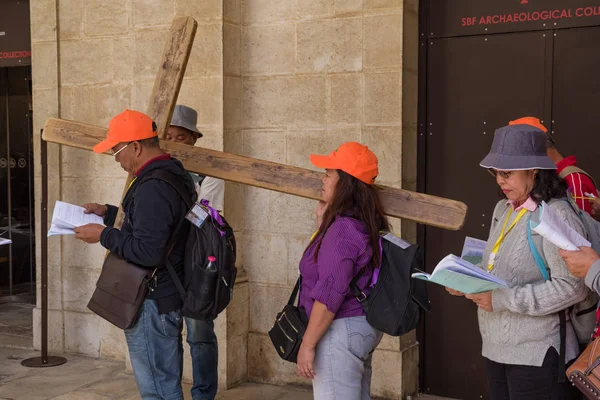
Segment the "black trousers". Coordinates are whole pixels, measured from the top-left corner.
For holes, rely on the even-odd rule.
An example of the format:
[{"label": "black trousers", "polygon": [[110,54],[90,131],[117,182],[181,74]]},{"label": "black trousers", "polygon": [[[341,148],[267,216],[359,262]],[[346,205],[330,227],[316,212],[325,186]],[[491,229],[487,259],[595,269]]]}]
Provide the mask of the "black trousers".
[{"label": "black trousers", "polygon": [[549,348],[541,367],[504,364],[497,363],[486,358],[485,362],[490,396],[491,400],[578,400],[582,399],[581,393],[569,383],[565,376],[565,383],[558,383],[558,368],[559,356],[555,348]]}]

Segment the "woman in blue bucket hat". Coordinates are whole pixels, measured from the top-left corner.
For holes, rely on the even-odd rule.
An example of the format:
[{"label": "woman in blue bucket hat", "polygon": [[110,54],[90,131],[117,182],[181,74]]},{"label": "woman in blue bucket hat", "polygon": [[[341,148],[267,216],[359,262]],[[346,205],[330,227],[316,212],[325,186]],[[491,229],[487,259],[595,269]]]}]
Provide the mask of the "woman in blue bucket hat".
[{"label": "woman in blue bucket hat", "polygon": [[[556,173],[556,166],[547,155],[544,131],[529,125],[511,125],[496,130],[491,150],[479,165],[488,170],[495,179],[505,198],[496,205],[481,267],[508,283],[508,287],[465,297],[478,305],[478,316],[490,396],[492,400],[575,399],[580,396],[565,379],[564,366],[579,354],[578,338],[569,320],[565,325],[565,339],[561,342],[560,313],[585,299],[588,294],[583,281],[570,274],[556,246],[533,232],[529,242],[528,227],[531,216],[543,200],[570,226],[582,235],[585,228],[567,201],[567,185]],[[532,245],[548,268],[542,272],[534,255]],[[447,288],[451,294],[461,296],[465,294]]]}]

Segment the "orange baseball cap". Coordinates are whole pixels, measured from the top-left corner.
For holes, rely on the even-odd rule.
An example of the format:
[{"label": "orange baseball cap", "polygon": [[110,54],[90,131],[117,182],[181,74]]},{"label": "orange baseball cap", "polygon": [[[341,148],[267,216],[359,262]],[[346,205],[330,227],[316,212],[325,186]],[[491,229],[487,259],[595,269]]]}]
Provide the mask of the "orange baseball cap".
[{"label": "orange baseball cap", "polygon": [[141,112],[130,110],[126,110],[112,118],[109,123],[109,127],[106,139],[94,146],[93,151],[100,154],[105,152],[120,143],[126,142],[130,142],[147,139],[157,136],[157,132],[156,125],[149,116]]},{"label": "orange baseball cap", "polygon": [[538,118],[532,117],[524,117],[513,121],[509,121],[509,125],[529,125],[539,129],[546,133],[547,132],[547,128],[542,124]]},{"label": "orange baseball cap", "polygon": [[327,156],[310,154],[310,160],[313,165],[319,168],[328,169],[338,169],[343,171],[369,185],[373,184],[378,174],[378,160],[376,156],[368,147],[356,142],[348,142],[343,144],[336,150]]}]

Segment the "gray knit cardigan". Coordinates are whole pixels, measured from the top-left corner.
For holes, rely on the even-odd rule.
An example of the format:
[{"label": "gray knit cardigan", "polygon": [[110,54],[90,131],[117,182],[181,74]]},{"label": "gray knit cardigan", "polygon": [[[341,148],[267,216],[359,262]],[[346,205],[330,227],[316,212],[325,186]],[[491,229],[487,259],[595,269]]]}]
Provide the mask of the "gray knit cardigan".
[{"label": "gray knit cardigan", "polygon": [[[534,259],[527,238],[527,226],[531,213],[527,212],[507,235],[498,252],[492,273],[507,282],[511,288],[492,291],[493,313],[478,309],[479,325],[483,343],[482,353],[484,357],[499,363],[519,365],[541,366],[549,348],[554,347],[558,352],[560,348],[559,319],[558,312],[585,299],[587,291],[584,281],[571,275],[568,270],[555,245],[538,237],[535,241],[542,243],[543,255],[551,272],[551,281],[544,280]],[[486,268],[490,253],[499,236],[511,206],[504,200],[496,205],[488,240],[481,267]],[[556,201],[549,206],[560,214],[561,218],[582,235],[584,231],[582,222],[565,201]],[[578,343],[572,327],[567,323],[566,362],[576,357],[578,353]],[[513,211],[510,223],[518,214]]]}]

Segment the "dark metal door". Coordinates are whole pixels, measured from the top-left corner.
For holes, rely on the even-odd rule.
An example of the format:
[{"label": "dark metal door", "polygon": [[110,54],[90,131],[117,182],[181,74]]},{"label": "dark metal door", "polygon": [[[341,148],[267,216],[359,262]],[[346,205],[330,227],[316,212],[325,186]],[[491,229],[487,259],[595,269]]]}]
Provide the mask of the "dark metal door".
[{"label": "dark metal door", "polygon": [[573,29],[556,31],[554,37],[553,100],[552,127],[559,151],[565,156],[572,155],[577,156],[580,167],[592,174],[596,181],[600,181],[600,31],[600,27]]},{"label": "dark metal door", "polygon": [[17,300],[28,300],[35,294],[35,257],[33,191],[33,168],[31,98],[31,67],[0,68],[0,237],[12,240],[12,244],[0,246],[0,302],[16,300],[18,295],[27,295]]},{"label": "dark metal door", "polygon": [[[505,125],[512,119],[526,115],[543,116],[549,112],[549,104],[543,100],[546,88],[545,59],[547,48],[547,38],[543,32],[439,39],[428,40],[426,159],[426,189],[427,193],[464,201],[469,207],[465,228],[457,233],[428,227],[425,231],[426,269],[432,271],[437,262],[450,253],[460,255],[465,235],[487,240],[492,210],[500,198],[494,179],[478,165],[489,149],[495,128]],[[452,297],[437,285],[429,285],[432,312],[426,317],[424,331],[424,350],[423,392],[460,399],[488,399],[475,304],[465,299]]]}]

